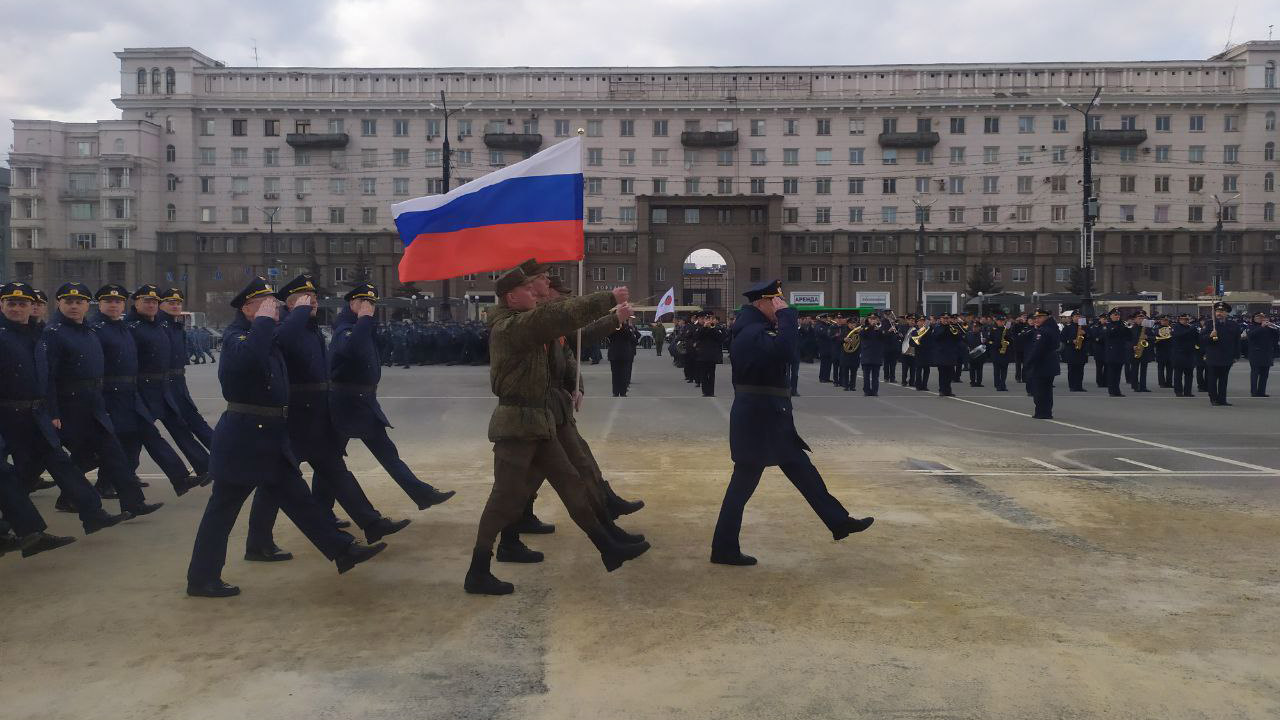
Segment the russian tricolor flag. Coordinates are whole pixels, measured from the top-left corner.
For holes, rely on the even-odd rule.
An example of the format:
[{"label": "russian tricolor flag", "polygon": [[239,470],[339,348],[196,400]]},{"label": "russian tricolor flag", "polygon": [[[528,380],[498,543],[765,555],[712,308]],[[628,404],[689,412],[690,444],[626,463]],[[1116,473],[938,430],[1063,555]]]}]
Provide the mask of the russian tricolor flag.
[{"label": "russian tricolor flag", "polygon": [[580,136],[559,143],[527,159],[457,187],[445,194],[412,199],[392,206],[392,215],[406,249],[398,268],[400,282],[430,281],[510,268],[533,256],[543,263],[577,261],[583,258],[583,183]]}]

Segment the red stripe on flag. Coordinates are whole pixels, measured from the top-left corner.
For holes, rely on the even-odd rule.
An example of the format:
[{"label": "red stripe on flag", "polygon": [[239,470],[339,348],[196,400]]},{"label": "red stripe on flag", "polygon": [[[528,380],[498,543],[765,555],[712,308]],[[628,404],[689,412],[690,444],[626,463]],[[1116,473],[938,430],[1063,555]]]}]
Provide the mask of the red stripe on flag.
[{"label": "red stripe on flag", "polygon": [[418,235],[406,248],[398,269],[400,283],[440,280],[475,273],[506,270],[530,258],[535,258],[540,262],[575,262],[583,259],[583,224],[581,220],[571,220],[497,225],[473,228],[448,233]]}]

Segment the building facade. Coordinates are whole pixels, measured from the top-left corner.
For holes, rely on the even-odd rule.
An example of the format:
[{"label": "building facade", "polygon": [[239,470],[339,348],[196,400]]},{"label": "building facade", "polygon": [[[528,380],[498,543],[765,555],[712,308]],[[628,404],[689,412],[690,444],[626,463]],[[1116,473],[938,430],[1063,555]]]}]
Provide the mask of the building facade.
[{"label": "building facade", "polygon": [[10,223],[11,205],[9,196],[10,176],[10,170],[6,168],[0,168],[0,283],[7,282],[9,269],[7,262],[7,251],[10,246]]},{"label": "building facade", "polygon": [[[923,265],[925,300],[934,311],[963,305],[971,268],[989,262],[1006,291],[1059,293],[1080,256],[1083,148],[1088,131],[1100,213],[1095,232],[1096,291],[1154,291],[1169,299],[1201,294],[1219,272],[1228,290],[1280,291],[1280,225],[1275,220],[1279,42],[1247,42],[1205,61],[791,67],[358,69],[229,68],[189,48],[148,48],[119,51],[121,119],[84,124],[15,120],[11,274],[45,285],[65,279],[173,282],[187,288],[192,307],[216,309],[253,274],[315,271],[331,286],[361,276],[394,290],[400,249],[388,207],[394,202],[440,191],[444,118],[434,104],[447,94],[454,186],[584,131],[586,287],[633,286],[635,298],[657,297],[672,285],[689,300],[682,263],[693,249],[715,249],[726,261],[721,307],[756,280],[780,277],[787,289],[831,305],[875,305],[915,310],[917,268]],[[451,280],[455,316],[470,311],[471,298],[490,299],[488,277]],[[1059,101],[1084,106],[1099,87],[1102,95],[1089,120]],[[440,299],[446,288],[434,282],[417,290]],[[577,267],[559,266],[556,271],[574,279]]]}]

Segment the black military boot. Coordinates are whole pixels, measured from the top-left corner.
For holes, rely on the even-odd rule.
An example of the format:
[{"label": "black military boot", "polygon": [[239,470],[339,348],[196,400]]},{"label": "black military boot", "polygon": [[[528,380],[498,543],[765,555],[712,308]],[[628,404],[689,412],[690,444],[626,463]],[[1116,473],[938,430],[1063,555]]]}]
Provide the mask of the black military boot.
[{"label": "black military boot", "polygon": [[519,521],[512,526],[512,529],[519,534],[551,534],[555,532],[555,525],[550,523],[546,523],[542,521],[534,515],[531,503],[526,509],[524,514]]},{"label": "black military boot", "polygon": [[506,529],[501,535],[497,549],[496,558],[499,562],[532,564],[542,562],[545,554],[527,547],[520,539],[518,533]]},{"label": "black military boot", "polygon": [[837,528],[832,531],[834,539],[837,541],[841,540],[851,534],[862,532],[869,528],[874,522],[874,517],[868,517],[859,519],[850,517],[844,520]]},{"label": "black military boot", "polygon": [[475,548],[473,552],[472,560],[464,581],[464,591],[470,594],[497,595],[511,594],[515,587],[510,583],[499,580],[490,572],[490,561],[492,554],[488,549]]},{"label": "black military boot", "polygon": [[164,506],[164,502],[152,503],[141,502],[127,507],[122,507],[122,509],[128,512],[135,517],[151,514]]},{"label": "black military boot", "polygon": [[713,548],[710,559],[710,563],[734,566],[752,566],[758,563],[755,557],[743,554],[739,551],[722,551]]},{"label": "black military boot", "polygon": [[385,517],[380,517],[368,527],[364,529],[368,543],[372,544],[377,542],[384,537],[395,533],[401,530],[411,522],[410,518],[397,521],[393,521]]},{"label": "black military boot", "polygon": [[186,591],[188,596],[195,597],[221,598],[237,596],[241,590],[236,586],[230,585],[224,582],[220,578],[216,580],[207,582],[189,582]]},{"label": "black military boot", "polygon": [[369,545],[364,545],[353,541],[335,561],[339,574],[344,574],[359,564],[371,559],[387,547],[386,543],[381,542]]},{"label": "black military boot", "polygon": [[632,543],[619,543],[610,538],[607,531],[601,529],[592,531],[587,535],[600,553],[602,562],[608,572],[612,572],[619,568],[624,562],[637,558],[651,548],[648,542]]},{"label": "black military boot", "polygon": [[201,485],[200,476],[189,476],[179,480],[172,485],[176,496],[181,497],[191,490]]},{"label": "black military boot", "polygon": [[132,518],[132,514],[126,511],[113,516],[102,509],[98,509],[98,513],[83,521],[82,524],[86,534],[91,534],[105,528],[111,527]]},{"label": "black military boot", "polygon": [[419,510],[424,510],[428,508],[445,502],[455,495],[457,491],[441,491],[427,484],[425,488],[411,495],[411,499],[417,504]]},{"label": "black military boot", "polygon": [[644,535],[639,533],[633,534],[624,530],[611,520],[601,522],[611,539],[620,544],[632,544],[644,542],[646,539]]},{"label": "black military boot", "polygon": [[72,537],[52,535],[46,532],[36,532],[21,539],[20,544],[22,552],[22,557],[27,558],[45,551],[55,549],[73,543],[76,539]]},{"label": "black military boot", "polygon": [[606,502],[611,516],[616,519],[618,517],[636,512],[643,508],[645,504],[643,500],[632,501],[628,501],[621,498],[615,493],[608,482],[604,481],[602,484],[604,488],[606,498]]}]

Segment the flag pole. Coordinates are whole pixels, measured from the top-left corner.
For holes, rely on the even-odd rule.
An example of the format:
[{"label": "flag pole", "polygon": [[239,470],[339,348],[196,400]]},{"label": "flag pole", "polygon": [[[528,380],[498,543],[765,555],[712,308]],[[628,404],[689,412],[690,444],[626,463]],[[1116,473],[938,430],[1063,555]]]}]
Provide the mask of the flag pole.
[{"label": "flag pole", "polygon": [[[575,354],[576,354],[575,392],[581,391],[582,385],[582,363],[583,359],[582,330],[580,326],[576,332]],[[579,246],[583,248],[583,255],[578,264],[578,296],[582,297],[585,293],[585,231],[584,233],[583,244]],[[584,128],[577,128],[578,137],[585,135]]]}]

